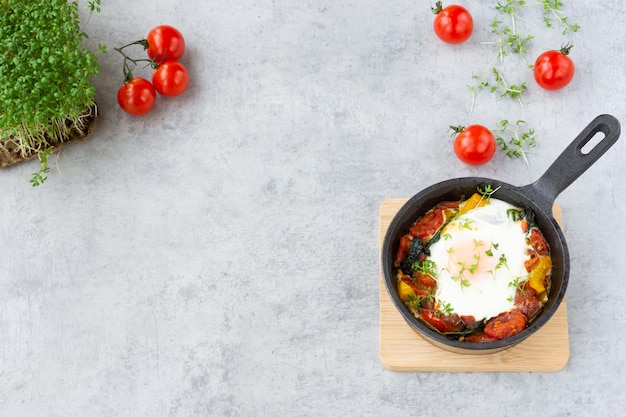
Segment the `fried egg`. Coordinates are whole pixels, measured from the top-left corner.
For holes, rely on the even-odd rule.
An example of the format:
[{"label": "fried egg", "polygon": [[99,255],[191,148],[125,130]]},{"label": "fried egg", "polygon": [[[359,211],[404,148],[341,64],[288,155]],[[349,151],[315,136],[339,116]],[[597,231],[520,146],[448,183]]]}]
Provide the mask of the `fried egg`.
[{"label": "fried egg", "polygon": [[517,287],[529,278],[524,265],[531,247],[521,226],[506,213],[508,209],[518,209],[505,201],[491,198],[488,204],[471,210],[448,223],[441,232],[441,238],[431,245],[429,259],[434,263],[437,283],[436,298],[439,308],[463,316],[473,316],[477,320],[487,319],[514,308],[514,301]]}]

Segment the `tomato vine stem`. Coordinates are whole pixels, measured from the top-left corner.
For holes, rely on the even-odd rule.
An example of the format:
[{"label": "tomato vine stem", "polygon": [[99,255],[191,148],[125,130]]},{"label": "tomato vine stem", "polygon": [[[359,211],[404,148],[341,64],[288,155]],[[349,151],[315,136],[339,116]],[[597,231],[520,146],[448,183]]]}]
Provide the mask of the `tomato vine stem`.
[{"label": "tomato vine stem", "polygon": [[134,78],[133,71],[139,63],[146,62],[146,67],[150,66],[151,68],[156,69],[160,64],[160,62],[156,62],[155,60],[147,58],[143,58],[137,59],[133,58],[124,52],[124,48],[125,49],[132,46],[139,45],[144,47],[144,50],[148,48],[148,41],[145,39],[140,39],[142,40],[135,41],[123,46],[115,48],[113,49],[122,55],[124,59],[123,63],[124,83],[128,83]]}]

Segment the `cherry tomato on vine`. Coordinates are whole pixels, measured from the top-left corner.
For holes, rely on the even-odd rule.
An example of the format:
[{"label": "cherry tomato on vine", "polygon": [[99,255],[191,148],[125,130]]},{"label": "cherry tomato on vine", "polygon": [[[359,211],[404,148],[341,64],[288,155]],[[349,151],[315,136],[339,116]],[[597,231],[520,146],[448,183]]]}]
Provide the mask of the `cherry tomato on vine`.
[{"label": "cherry tomato on vine", "polygon": [[434,20],[434,30],[437,36],[444,42],[452,44],[456,44],[464,42],[471,36],[473,29],[473,18],[467,9],[459,5],[452,5],[442,8],[442,1],[437,1],[435,7],[431,9],[436,16]]},{"label": "cherry tomato on vine", "polygon": [[454,141],[454,150],[459,160],[470,165],[481,165],[486,163],[492,158],[495,153],[497,146],[495,138],[491,130],[481,125],[471,125],[466,127],[458,126],[450,126],[458,134]]},{"label": "cherry tomato on vine", "polygon": [[174,27],[167,25],[159,25],[150,30],[146,39],[148,43],[147,52],[148,57],[158,63],[172,60],[173,61],[180,59],[183,55],[185,50],[185,42],[181,33]]},{"label": "cherry tomato on vine", "polygon": [[176,61],[166,61],[157,68],[153,74],[152,78],[152,82],[157,92],[162,95],[171,97],[180,95],[187,89],[189,82],[189,76],[185,67],[180,63]]},{"label": "cherry tomato on vine", "polygon": [[154,106],[156,98],[156,93],[152,84],[147,80],[140,77],[136,77],[131,80],[120,87],[117,94],[117,100],[120,107],[126,112],[132,115],[139,116],[148,113]]},{"label": "cherry tomato on vine", "polygon": [[534,78],[539,86],[547,90],[557,90],[563,88],[571,82],[575,72],[575,67],[573,61],[568,55],[573,45],[567,45],[558,50],[552,50],[545,52],[538,57],[534,66]]}]

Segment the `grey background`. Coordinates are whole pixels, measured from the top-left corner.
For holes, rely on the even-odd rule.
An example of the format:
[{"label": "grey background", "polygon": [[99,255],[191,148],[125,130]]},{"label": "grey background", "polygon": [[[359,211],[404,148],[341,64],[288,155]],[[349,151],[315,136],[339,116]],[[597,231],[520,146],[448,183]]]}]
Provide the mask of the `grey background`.
[{"label": "grey background", "polygon": [[[100,57],[102,73],[94,79],[101,116],[92,137],[53,156],[48,183],[33,189],[27,181],[38,166],[33,161],[0,172],[0,416],[249,416],[412,415],[505,416],[622,415],[626,406],[624,330],[624,194],[624,139],[559,197],[573,268],[567,294],[571,358],[563,371],[555,373],[394,373],[383,368],[379,358],[378,297],[378,207],[385,198],[410,196],[432,183],[455,177],[479,174],[522,186],[537,179],[564,148],[597,114],[611,113],[624,122],[624,33],[621,1],[590,2],[566,1],[565,12],[582,30],[570,36],[538,24],[525,29],[536,36],[528,60],[571,39],[577,74],[567,89],[553,93],[540,90],[515,56],[505,58],[512,78],[529,81],[524,105],[486,93],[480,94],[471,113],[470,75],[483,71],[495,53],[488,27],[496,13],[491,2],[461,1],[473,12],[476,30],[467,44],[447,46],[434,37],[428,1],[199,1],[103,1],[103,11],[90,22],[88,46],[106,43],[110,52]],[[187,50],[182,60],[191,73],[191,88],[180,98],[158,100],[154,111],[142,118],[127,116],[118,107],[114,96],[122,80],[121,58],[112,48],[145,36],[150,28],[163,22],[180,28],[187,40]],[[479,123],[494,128],[501,119],[523,119],[536,130],[538,144],[527,165],[498,153],[488,165],[465,167],[454,155],[448,125]]]}]

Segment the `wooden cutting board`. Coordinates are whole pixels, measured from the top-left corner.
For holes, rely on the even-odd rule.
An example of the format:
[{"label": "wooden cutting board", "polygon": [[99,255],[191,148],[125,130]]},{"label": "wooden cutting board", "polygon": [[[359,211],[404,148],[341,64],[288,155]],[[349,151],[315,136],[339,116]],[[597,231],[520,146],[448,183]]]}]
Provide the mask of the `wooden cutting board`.
[{"label": "wooden cutting board", "polygon": [[[432,345],[412,330],[396,309],[386,290],[381,269],[380,274],[380,354],[383,365],[391,371],[430,372],[552,372],[562,370],[569,360],[569,346],[566,304],[564,300],[549,322],[538,331],[519,344],[507,350],[491,354],[471,355],[448,352]],[[386,199],[381,205],[379,211],[379,236],[381,249],[385,234],[393,217],[408,199]],[[554,216],[561,225],[562,216],[560,206],[554,205]]]}]

